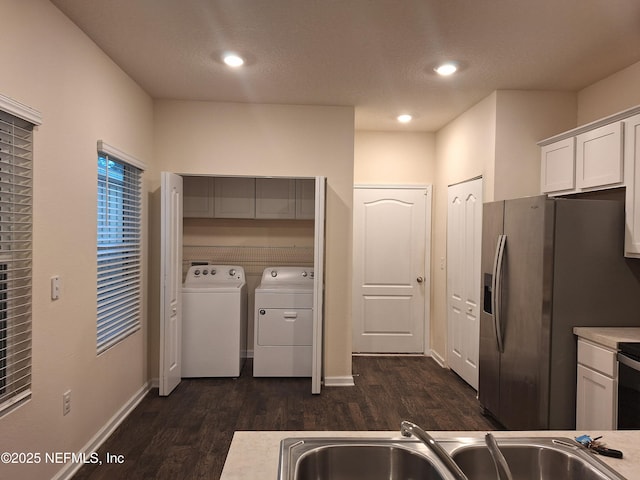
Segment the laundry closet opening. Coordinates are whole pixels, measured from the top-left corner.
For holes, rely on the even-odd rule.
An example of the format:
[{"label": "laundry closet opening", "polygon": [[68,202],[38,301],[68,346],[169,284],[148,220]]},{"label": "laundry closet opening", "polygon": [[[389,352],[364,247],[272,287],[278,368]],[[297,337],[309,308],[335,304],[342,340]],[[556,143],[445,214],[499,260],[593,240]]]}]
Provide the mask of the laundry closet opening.
[{"label": "laundry closet opening", "polygon": [[[199,361],[191,343],[199,341],[190,329],[202,329],[202,322],[241,322],[240,359],[253,358],[253,375],[258,376],[295,376],[312,378],[312,393],[320,393],[322,360],[322,314],[324,258],[324,209],[326,181],[324,177],[302,178],[284,177],[212,176],[181,175],[183,192],[181,267],[180,276],[183,286],[182,303],[182,377],[233,376],[233,369],[230,374],[200,374],[202,370],[189,374],[189,365]],[[209,302],[210,309],[228,312],[224,318],[215,318],[215,312],[206,313],[207,306],[194,307],[191,287],[194,278],[211,283],[214,277],[244,282],[246,292],[239,295],[218,295],[222,302],[246,302],[246,306],[236,308]],[[225,325],[218,330],[234,336]],[[268,276],[267,286],[262,285],[263,274]],[[212,292],[230,290],[223,285],[223,290],[208,290]],[[198,317],[194,325],[194,315]]]}]

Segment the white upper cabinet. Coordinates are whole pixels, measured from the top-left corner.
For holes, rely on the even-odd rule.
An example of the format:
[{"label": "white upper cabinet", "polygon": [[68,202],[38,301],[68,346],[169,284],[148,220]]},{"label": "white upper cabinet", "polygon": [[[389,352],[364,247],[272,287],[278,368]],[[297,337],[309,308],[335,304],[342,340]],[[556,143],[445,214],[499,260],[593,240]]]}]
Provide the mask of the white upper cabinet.
[{"label": "white upper cabinet", "polygon": [[622,122],[615,122],[581,134],[576,137],[576,186],[580,189],[621,185],[623,181],[623,165]]},{"label": "white upper cabinet", "polygon": [[295,218],[296,208],[296,189],[295,179],[281,178],[257,178],[255,187],[256,189],[256,205],[255,218],[264,219],[291,219]]},{"label": "white upper cabinet", "polygon": [[215,177],[215,196],[214,209],[216,218],[255,218],[255,179],[244,177]]},{"label": "white upper cabinet", "polygon": [[625,248],[624,253],[626,257],[640,258],[640,105],[539,142],[541,149],[541,191],[551,196],[588,192],[621,187],[625,187]]},{"label": "white upper cabinet", "polygon": [[629,257],[640,258],[640,114],[628,118],[624,122],[624,142],[625,146],[624,150],[626,195],[625,207],[626,213],[625,244],[625,255]]},{"label": "white upper cabinet", "polygon": [[212,218],[214,215],[214,182],[212,177],[200,176],[185,176],[183,179],[183,193],[184,191],[183,216],[186,218]]},{"label": "white upper cabinet", "polygon": [[553,193],[573,190],[575,187],[575,139],[572,137],[541,147],[541,152],[542,159],[541,168],[541,187],[542,193]]}]

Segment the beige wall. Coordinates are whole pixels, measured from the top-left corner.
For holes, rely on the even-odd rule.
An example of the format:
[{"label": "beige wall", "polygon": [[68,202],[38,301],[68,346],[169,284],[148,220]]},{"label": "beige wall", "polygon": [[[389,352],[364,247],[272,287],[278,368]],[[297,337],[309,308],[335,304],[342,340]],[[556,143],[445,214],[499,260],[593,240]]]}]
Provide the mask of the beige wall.
[{"label": "beige wall", "polygon": [[519,91],[497,90],[495,148],[495,176],[493,198],[497,200],[540,194],[540,152],[537,142],[562,131],[576,127],[576,94],[572,92]]},{"label": "beige wall", "polygon": [[446,361],[447,330],[446,315],[446,242],[447,212],[447,186],[482,175],[485,201],[492,200],[494,173],[496,115],[496,93],[493,93],[447,125],[436,134],[436,184],[434,188],[434,200],[432,246],[432,263],[431,276],[432,286],[431,321],[431,347],[433,356],[442,362]]},{"label": "beige wall", "polygon": [[582,125],[632,107],[640,105],[640,61],[581,90],[578,94],[578,112],[577,125]]},{"label": "beige wall", "polygon": [[435,134],[426,132],[392,132],[370,131],[357,131],[355,135],[354,170],[354,183],[362,185],[432,185],[435,180]]},{"label": "beige wall", "polygon": [[[329,107],[241,104],[201,102],[157,101],[155,105],[155,158],[158,169],[154,176],[156,191],[159,183],[158,171],[163,170],[187,174],[200,174],[305,177],[323,175],[327,177],[325,305],[325,351],[324,376],[340,376],[351,375],[351,300],[350,296],[351,268],[351,225],[354,141],[354,109],[350,107]],[[152,330],[150,344],[150,361],[158,358],[156,332]],[[158,241],[151,243],[151,259],[158,259]],[[157,318],[156,303],[153,298],[150,304],[150,318]],[[157,289],[151,287],[150,293],[156,296]],[[152,232],[157,232],[157,224],[153,223]],[[157,369],[151,371],[154,377],[158,376]]]},{"label": "beige wall", "polygon": [[[78,452],[147,381],[146,313],[143,317],[143,329],[100,356],[96,356],[96,248],[97,140],[101,139],[146,162],[152,162],[153,101],[76,27],[47,0],[4,0],[2,4],[2,26],[0,92],[40,111],[44,122],[34,133],[33,350],[32,397],[29,402],[0,419],[0,451],[21,452]],[[37,465],[19,466],[0,465],[0,478],[38,479],[49,478],[64,466],[43,462]],[[50,301],[50,278],[59,274],[62,284],[61,299]],[[62,416],[62,394],[69,388],[71,392],[71,413]]]}]

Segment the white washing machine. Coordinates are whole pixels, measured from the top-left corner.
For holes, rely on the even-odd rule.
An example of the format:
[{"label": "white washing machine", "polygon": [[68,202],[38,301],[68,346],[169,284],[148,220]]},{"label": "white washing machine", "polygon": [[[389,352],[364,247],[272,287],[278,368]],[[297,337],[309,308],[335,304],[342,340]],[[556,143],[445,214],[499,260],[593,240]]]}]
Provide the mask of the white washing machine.
[{"label": "white washing machine", "polygon": [[240,375],[246,353],[247,329],[247,290],[244,270],[241,266],[223,265],[201,265],[190,267],[183,285],[182,296],[183,303],[182,322],[182,377],[236,377]]},{"label": "white washing machine", "polygon": [[312,375],[313,317],[312,313],[314,276],[312,269],[303,267],[267,267],[263,273],[261,283],[255,290],[254,347],[253,376],[258,377],[307,377]]}]

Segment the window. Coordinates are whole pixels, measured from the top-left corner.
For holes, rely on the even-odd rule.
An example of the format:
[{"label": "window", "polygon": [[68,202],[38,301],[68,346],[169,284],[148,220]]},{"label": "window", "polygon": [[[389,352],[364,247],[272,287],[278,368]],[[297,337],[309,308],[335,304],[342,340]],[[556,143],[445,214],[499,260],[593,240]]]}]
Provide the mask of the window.
[{"label": "window", "polygon": [[40,124],[39,113],[0,94],[0,412],[4,413],[29,398],[31,394],[32,310],[32,194],[33,184],[32,179],[33,125]]},{"label": "window", "polygon": [[141,306],[141,178],[142,170],[121,158],[127,155],[99,141],[98,148],[97,243],[97,352],[101,353],[140,328]]}]

